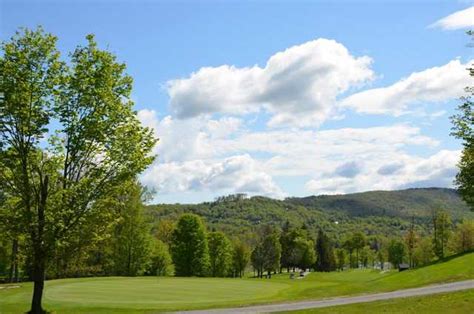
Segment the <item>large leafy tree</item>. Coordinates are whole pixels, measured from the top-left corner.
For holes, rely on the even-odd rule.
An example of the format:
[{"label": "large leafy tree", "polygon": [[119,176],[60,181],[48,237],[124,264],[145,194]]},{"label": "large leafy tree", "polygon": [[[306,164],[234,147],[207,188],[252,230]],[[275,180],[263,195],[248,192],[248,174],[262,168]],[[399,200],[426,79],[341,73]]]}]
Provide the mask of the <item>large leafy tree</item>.
[{"label": "large leafy tree", "polygon": [[146,190],[137,182],[124,182],[119,191],[119,198],[120,202],[116,206],[119,212],[119,220],[115,226],[111,240],[113,268],[113,273],[119,275],[134,276],[142,274],[149,262],[151,250],[153,249],[152,237],[150,233],[150,228],[149,224],[145,219],[143,202],[146,200]]},{"label": "large leafy tree", "polygon": [[[461,195],[473,211],[474,209],[474,103],[472,99],[474,95],[474,85],[465,87],[466,95],[462,99],[463,102],[458,106],[458,113],[452,117],[453,127],[452,135],[462,140],[463,148],[460,161],[458,165],[459,169],[455,182]],[[469,75],[474,78],[474,63],[468,69]],[[474,32],[471,31],[467,33],[474,39]]]},{"label": "large leafy tree", "polygon": [[232,264],[232,245],[230,241],[224,233],[217,231],[208,234],[208,242],[210,261],[210,275],[214,277],[224,277],[229,275],[231,270]]},{"label": "large leafy tree", "polygon": [[389,244],[387,249],[388,253],[388,260],[394,267],[398,267],[403,262],[406,253],[404,243],[401,241],[396,239],[392,239]]},{"label": "large leafy tree", "polygon": [[233,270],[233,276],[236,277],[242,277],[247,266],[250,260],[250,251],[248,247],[245,243],[238,241],[233,244],[232,266]]},{"label": "large leafy tree", "polygon": [[171,248],[172,259],[175,266],[175,275],[180,276],[205,276],[208,274],[210,262],[209,257],[209,251],[205,227],[200,217],[193,214],[183,214],[177,223],[173,233]]},{"label": "large leafy tree", "polygon": [[0,70],[0,91],[3,96],[0,102],[0,184],[18,215],[15,224],[27,237],[31,250],[32,274],[34,285],[31,313],[42,313],[42,299],[46,267],[56,244],[68,240],[77,232],[97,218],[100,206],[96,206],[97,202],[106,197],[111,189],[124,180],[133,178],[154,160],[150,153],[155,143],[151,130],[142,127],[133,110],[133,103],[130,99],[132,80],[125,72],[125,65],[117,62],[113,54],[99,49],[92,35],[87,36],[87,45],[76,47],[68,63],[61,61],[59,52],[56,47],[56,38],[40,29],[34,31],[25,29],[1,45]]}]

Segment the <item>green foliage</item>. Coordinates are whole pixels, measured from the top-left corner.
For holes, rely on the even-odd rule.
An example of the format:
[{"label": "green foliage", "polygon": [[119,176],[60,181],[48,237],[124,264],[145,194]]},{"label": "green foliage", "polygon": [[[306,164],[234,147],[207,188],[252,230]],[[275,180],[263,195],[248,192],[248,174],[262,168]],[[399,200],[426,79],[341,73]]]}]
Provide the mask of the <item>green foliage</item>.
[{"label": "green foliage", "polygon": [[467,252],[474,249],[474,220],[466,220],[458,224],[451,239],[450,245],[451,251],[455,254],[460,253]]},{"label": "green foliage", "polygon": [[[472,100],[474,93],[474,86],[467,86],[465,89],[467,95],[461,98],[463,102],[458,106],[458,113],[451,117],[453,125],[451,136],[452,135],[461,140],[464,147],[458,167],[459,167],[459,173],[457,174],[455,182],[461,195],[468,205],[474,210],[474,103]],[[474,77],[474,63],[468,69],[468,74],[472,77]],[[468,31],[468,35],[474,38],[474,34]]]},{"label": "green foliage", "polygon": [[229,239],[221,232],[212,232],[207,235],[209,251],[210,261],[210,275],[213,277],[225,277],[229,275],[231,271],[232,263],[232,258],[233,254],[232,245]]},{"label": "green foliage", "polygon": [[270,232],[264,237],[262,245],[263,255],[264,257],[263,270],[267,271],[269,275],[273,272],[275,272],[280,269],[281,249],[281,245],[279,240],[279,236],[277,232]]},{"label": "green foliage", "polygon": [[346,263],[346,254],[344,249],[338,249],[334,252],[336,252],[336,268],[339,270],[343,270]]},{"label": "green foliage", "polygon": [[113,273],[118,275],[135,276],[142,274],[149,261],[152,245],[149,227],[143,214],[143,207],[142,203],[143,191],[142,187],[136,182],[130,182],[122,186],[120,198],[121,203],[118,209],[120,216],[118,223],[114,227],[111,247],[112,247],[111,257],[113,265]]},{"label": "green foliage", "polygon": [[242,242],[238,241],[233,244],[232,266],[233,272],[233,276],[236,277],[242,277],[246,268],[249,263],[250,259],[250,250],[248,246]]},{"label": "green foliage", "polygon": [[[285,267],[288,269],[296,267],[300,267],[301,261],[307,247],[307,243],[305,243],[304,235],[302,229],[298,228],[291,227],[290,223],[287,221],[284,226],[280,238],[280,242],[282,250],[281,259],[281,267]],[[299,246],[297,242],[298,238],[300,240]]]},{"label": "green foliage", "polygon": [[[109,196],[114,187],[125,180],[132,179],[154,160],[150,154],[155,142],[151,130],[142,127],[133,109],[133,103],[130,98],[132,80],[125,72],[125,65],[117,62],[115,56],[109,52],[98,49],[92,35],[87,36],[87,46],[75,48],[68,63],[60,61],[60,54],[56,47],[56,38],[40,29],[33,31],[26,29],[17,33],[8,41],[1,44],[0,71],[0,91],[3,95],[0,105],[0,188],[17,214],[12,229],[28,236],[28,245],[32,262],[32,273],[35,284],[32,306],[32,311],[36,313],[42,312],[41,302],[46,270],[57,244],[63,245],[71,239],[77,239],[83,230],[107,217],[96,203]],[[48,136],[48,141],[39,143]]]},{"label": "green foliage", "polygon": [[439,258],[444,258],[446,253],[446,247],[451,234],[451,229],[452,225],[451,220],[447,212],[443,210],[439,210],[434,213],[433,218],[433,248],[435,255]]},{"label": "green foliage", "polygon": [[172,257],[175,267],[175,274],[178,276],[206,276],[209,271],[210,262],[209,257],[209,251],[204,224],[199,216],[191,214],[184,214],[179,219],[173,232],[171,251]]},{"label": "green foliage", "polygon": [[172,259],[169,250],[168,245],[160,240],[155,240],[154,246],[150,258],[151,260],[147,268],[146,274],[148,275],[167,276],[171,275],[173,271]]},{"label": "green foliage", "polygon": [[262,230],[262,235],[257,244],[252,252],[251,256],[251,260],[253,268],[257,271],[257,277],[262,277],[265,270],[270,277],[272,272],[276,272],[280,268],[281,250],[281,246],[280,242],[279,235],[274,229],[266,225]]},{"label": "green foliage", "polygon": [[295,245],[294,254],[297,258],[295,261],[295,265],[299,268],[304,270],[308,269],[312,267],[316,261],[316,257],[315,246],[313,241],[299,237],[295,239],[294,244]]},{"label": "green foliage", "polygon": [[318,233],[318,237],[316,243],[316,252],[317,256],[316,263],[316,267],[315,267],[317,271],[322,271],[326,272],[331,271],[336,269],[336,265],[334,253],[332,245],[328,236],[321,230]]},{"label": "green foliage", "polygon": [[404,243],[398,240],[394,239],[392,239],[389,244],[388,249],[388,260],[394,267],[398,267],[399,264],[403,263],[406,254],[405,249]]},{"label": "green foliage", "polygon": [[431,237],[427,237],[420,239],[415,248],[413,254],[413,262],[415,266],[425,265],[431,262],[435,256],[433,250],[433,244]]}]

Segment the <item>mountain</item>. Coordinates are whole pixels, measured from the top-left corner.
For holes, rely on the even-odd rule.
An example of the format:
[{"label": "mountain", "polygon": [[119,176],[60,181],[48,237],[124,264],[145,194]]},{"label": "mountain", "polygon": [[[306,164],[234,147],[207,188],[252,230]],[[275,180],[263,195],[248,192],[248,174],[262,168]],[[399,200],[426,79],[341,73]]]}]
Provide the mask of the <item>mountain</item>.
[{"label": "mountain", "polygon": [[474,213],[470,212],[467,206],[462,200],[455,190],[442,188],[419,188],[394,191],[378,191],[341,195],[327,195],[303,197],[299,198],[295,197],[279,200],[258,196],[248,198],[241,194],[220,197],[213,202],[206,202],[198,204],[160,204],[148,206],[148,212],[152,220],[168,219],[175,220],[183,213],[188,212],[194,213],[202,217],[206,222],[208,228],[220,230],[237,237],[241,237],[248,233],[252,233],[258,226],[268,224],[280,227],[287,221],[294,225],[305,225],[311,233],[315,234],[320,227],[336,239],[340,238],[343,234],[361,229],[368,234],[394,234],[408,229],[413,219],[422,233],[428,230],[432,213],[436,209],[443,209],[449,212],[454,222],[464,218],[474,218]]},{"label": "mountain", "polygon": [[299,198],[289,198],[284,201],[304,206],[308,208],[332,212],[343,212],[351,216],[366,217],[370,216],[397,217],[409,218],[413,216],[418,217],[431,217],[432,210],[443,209],[449,211],[454,219],[458,219],[464,217],[469,210],[466,204],[460,197],[456,190],[444,188],[417,188],[395,191],[374,191],[342,195],[328,195],[314,196]]}]

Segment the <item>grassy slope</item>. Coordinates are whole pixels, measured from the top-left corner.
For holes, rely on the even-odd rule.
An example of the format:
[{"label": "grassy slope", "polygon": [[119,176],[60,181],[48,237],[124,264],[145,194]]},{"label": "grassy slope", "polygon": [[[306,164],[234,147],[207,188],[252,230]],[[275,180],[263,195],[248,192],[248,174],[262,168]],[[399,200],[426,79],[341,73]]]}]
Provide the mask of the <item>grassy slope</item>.
[{"label": "grassy slope", "polygon": [[451,313],[455,314],[462,313],[474,313],[474,290],[467,290],[458,292],[439,294],[428,296],[397,299],[380,301],[368,303],[362,303],[349,305],[299,311],[287,312],[294,314],[342,314],[349,313],[354,314],[377,313],[407,313],[420,314]]},{"label": "grassy slope", "polygon": [[[302,280],[289,280],[287,274],[279,275],[270,280],[260,279],[171,278],[142,277],[134,278],[100,278],[56,280],[47,282],[45,302],[46,307],[61,312],[110,312],[113,308],[113,312],[125,311],[138,313],[147,310],[172,310],[234,306],[249,304],[323,298],[332,296],[379,292],[414,287],[441,282],[449,282],[474,278],[474,252],[443,263],[434,264],[420,269],[403,272],[380,273],[376,271],[358,270],[336,273],[314,273]],[[0,313],[19,313],[27,310],[31,292],[31,284],[27,283],[20,288],[0,290]]]}]

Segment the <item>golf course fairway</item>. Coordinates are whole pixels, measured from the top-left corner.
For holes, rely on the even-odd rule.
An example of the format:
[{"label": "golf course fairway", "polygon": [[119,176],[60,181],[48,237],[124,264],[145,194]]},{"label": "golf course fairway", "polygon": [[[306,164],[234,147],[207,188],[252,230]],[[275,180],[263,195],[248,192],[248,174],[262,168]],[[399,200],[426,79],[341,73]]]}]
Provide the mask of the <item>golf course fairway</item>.
[{"label": "golf course fairway", "polygon": [[[195,309],[218,308],[301,300],[315,300],[330,297],[382,292],[424,286],[437,283],[443,283],[474,279],[474,253],[469,253],[427,266],[402,272],[392,271],[383,273],[378,270],[363,269],[324,273],[311,273],[305,279],[293,280],[285,273],[273,276],[272,279],[244,278],[195,278],[173,277],[103,277],[50,280],[46,282],[44,301],[45,308],[56,313],[141,313]],[[18,284],[0,285],[0,313],[25,313],[29,308],[32,290],[32,282]]]}]

